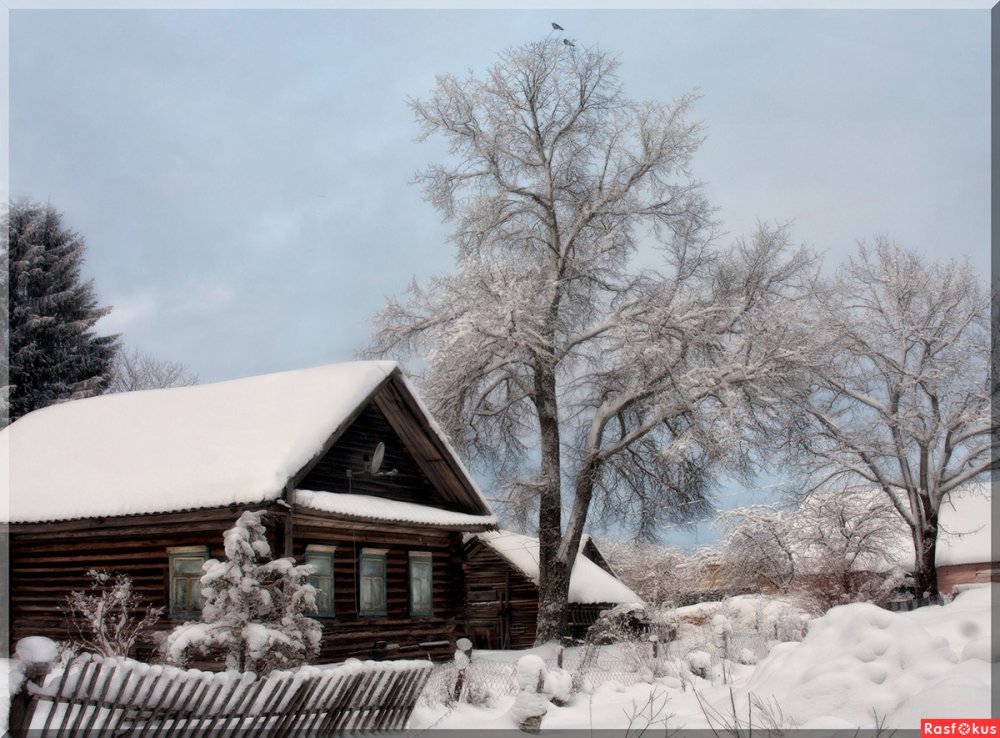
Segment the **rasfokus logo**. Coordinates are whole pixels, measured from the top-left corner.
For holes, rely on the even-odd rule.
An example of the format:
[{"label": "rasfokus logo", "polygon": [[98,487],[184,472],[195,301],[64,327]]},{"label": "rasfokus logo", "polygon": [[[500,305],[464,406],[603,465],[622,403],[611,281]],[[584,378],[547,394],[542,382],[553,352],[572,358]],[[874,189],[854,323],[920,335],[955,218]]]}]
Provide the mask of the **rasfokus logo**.
[{"label": "rasfokus logo", "polygon": [[1000,719],[980,718],[939,718],[935,719],[921,719],[921,736],[956,736],[960,738],[968,736],[995,736],[1000,735]]}]

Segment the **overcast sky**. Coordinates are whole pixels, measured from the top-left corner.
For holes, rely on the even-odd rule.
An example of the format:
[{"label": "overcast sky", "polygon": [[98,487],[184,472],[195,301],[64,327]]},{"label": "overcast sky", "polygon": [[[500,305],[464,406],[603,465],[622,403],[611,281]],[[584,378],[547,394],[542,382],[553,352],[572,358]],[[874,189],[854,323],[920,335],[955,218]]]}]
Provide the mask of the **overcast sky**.
[{"label": "overcast sky", "polygon": [[794,221],[794,238],[825,253],[827,264],[836,264],[862,239],[884,234],[935,257],[967,257],[985,276],[989,271],[990,178],[989,10],[887,11],[520,10],[104,11],[15,10],[11,14],[11,190],[14,196],[51,202],[88,241],[86,270],[102,302],[115,308],[99,327],[160,358],[181,361],[206,382],[350,359],[368,343],[368,317],[409,282],[451,269],[448,226],[409,181],[419,169],[445,156],[442,142],[415,143],[417,129],[405,100],[430,94],[437,72],[482,72],[504,48],[545,37],[556,20],[576,42],[620,55],[624,91],[633,98],[669,99],[696,88],[702,96],[695,110],[708,135],[692,166],[729,233],[747,233],[757,220]]}]

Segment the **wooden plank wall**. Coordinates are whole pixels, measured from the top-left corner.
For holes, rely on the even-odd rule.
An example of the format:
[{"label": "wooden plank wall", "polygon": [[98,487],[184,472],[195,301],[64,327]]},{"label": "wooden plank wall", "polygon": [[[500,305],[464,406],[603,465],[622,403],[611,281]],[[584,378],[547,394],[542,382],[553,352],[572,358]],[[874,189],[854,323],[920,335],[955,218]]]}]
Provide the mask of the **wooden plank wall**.
[{"label": "wooden plank wall", "polygon": [[[370,403],[325,456],[320,459],[298,485],[298,489],[370,495],[446,509],[450,506],[429,482],[379,409]],[[374,475],[367,471],[375,447],[381,440],[385,445],[385,454],[380,474]],[[352,474],[348,482],[348,470]]]},{"label": "wooden plank wall", "polygon": [[[498,594],[497,606],[488,602],[478,603],[473,601],[476,597],[470,597],[466,610],[466,622],[480,621],[498,616],[500,620],[497,636],[501,647],[513,649],[527,648],[533,645],[536,633],[538,604],[538,590],[536,585],[486,545],[474,541],[466,550],[467,557],[465,567],[466,589],[470,592],[495,590]],[[483,648],[485,644],[475,643],[476,647]]]},{"label": "wooden plank wall", "polygon": [[[391,523],[376,525],[346,523],[326,514],[301,512],[296,516],[294,557],[301,562],[307,543],[336,544],[335,567],[336,618],[323,620],[324,638],[320,661],[339,661],[350,656],[369,658],[377,640],[404,647],[438,640],[448,643],[430,649],[400,648],[378,654],[388,658],[451,658],[455,639],[465,634],[462,622],[464,598],[461,533],[450,531],[428,530]],[[69,635],[62,610],[69,592],[88,588],[87,570],[96,568],[128,573],[142,601],[166,608],[169,580],[167,546],[207,545],[211,557],[223,558],[222,532],[233,525],[242,509],[227,509],[35,525],[11,526],[10,643],[29,635],[44,635],[63,641]],[[388,611],[385,617],[358,617],[356,606],[356,554],[364,547],[388,548]],[[426,617],[409,616],[408,551],[432,551],[434,615]],[[268,520],[272,550],[281,552],[281,507]],[[155,628],[160,631],[170,630],[178,621],[163,617]],[[152,656],[152,643],[143,643],[136,654],[144,659]]]},{"label": "wooden plank wall", "polygon": [[[447,659],[454,655],[453,642],[464,635],[463,613],[464,595],[461,533],[396,525],[350,524],[300,509],[296,515],[294,556],[300,560],[310,542],[336,546],[334,595],[336,617],[324,620],[324,639],[320,661],[338,661],[350,656],[364,658],[377,640],[401,647],[390,650],[389,655],[410,658],[429,656],[435,659]],[[383,616],[359,616],[357,612],[357,561],[363,547],[387,548],[387,614]],[[433,615],[413,617],[409,612],[409,583],[408,564],[410,551],[430,551],[433,559]],[[417,644],[445,640],[449,645],[428,649],[414,648]]]},{"label": "wooden plank wall", "polygon": [[[63,610],[70,591],[87,589],[91,581],[85,572],[92,568],[126,573],[133,581],[134,590],[143,602],[166,609],[169,580],[167,546],[208,545],[210,557],[224,557],[222,532],[233,525],[241,510],[234,509],[215,509],[196,512],[55,523],[10,526],[10,634],[12,642],[29,635],[45,635],[57,640],[67,640],[69,633]],[[169,630],[176,622],[165,617],[157,624],[157,630]]]}]

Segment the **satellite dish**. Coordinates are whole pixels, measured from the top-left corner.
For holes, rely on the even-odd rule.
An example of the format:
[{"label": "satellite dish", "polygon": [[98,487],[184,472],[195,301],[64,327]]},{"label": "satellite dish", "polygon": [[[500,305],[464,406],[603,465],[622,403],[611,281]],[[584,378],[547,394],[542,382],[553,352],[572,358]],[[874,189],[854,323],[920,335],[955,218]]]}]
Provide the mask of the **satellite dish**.
[{"label": "satellite dish", "polygon": [[376,446],[373,453],[370,465],[370,473],[375,475],[379,471],[383,462],[385,450],[385,446],[383,442],[379,442]]}]

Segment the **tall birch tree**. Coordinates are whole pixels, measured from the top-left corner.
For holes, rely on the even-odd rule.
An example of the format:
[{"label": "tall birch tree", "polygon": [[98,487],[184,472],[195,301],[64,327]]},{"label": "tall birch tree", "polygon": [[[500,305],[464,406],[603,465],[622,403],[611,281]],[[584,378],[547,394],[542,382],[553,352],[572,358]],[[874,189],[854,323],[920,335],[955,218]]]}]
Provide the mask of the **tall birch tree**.
[{"label": "tall birch tree", "polygon": [[[562,635],[570,571],[593,501],[636,524],[639,533],[652,538],[659,523],[685,520],[708,509],[709,473],[738,450],[739,416],[770,382],[790,368],[800,340],[791,321],[810,258],[791,249],[785,229],[764,227],[723,253],[711,247],[712,212],[688,167],[701,141],[701,126],[690,120],[691,94],[667,103],[627,99],[616,76],[617,61],[601,51],[546,40],[507,50],[482,77],[441,75],[430,98],[410,102],[425,137],[441,135],[450,143],[451,158],[419,174],[427,199],[452,223],[457,272],[411,287],[404,300],[392,300],[378,316],[371,354],[422,357],[422,389],[437,417],[464,451],[506,481],[512,500],[531,503],[540,540],[539,643]],[[640,244],[659,255],[656,265],[641,271],[630,263]]]}]

